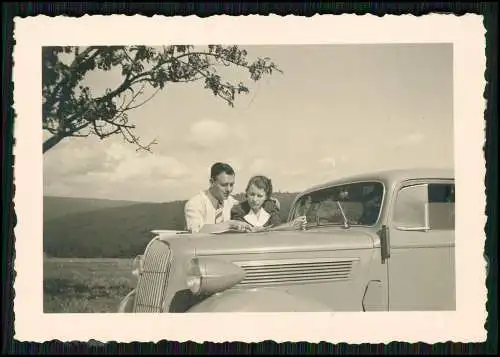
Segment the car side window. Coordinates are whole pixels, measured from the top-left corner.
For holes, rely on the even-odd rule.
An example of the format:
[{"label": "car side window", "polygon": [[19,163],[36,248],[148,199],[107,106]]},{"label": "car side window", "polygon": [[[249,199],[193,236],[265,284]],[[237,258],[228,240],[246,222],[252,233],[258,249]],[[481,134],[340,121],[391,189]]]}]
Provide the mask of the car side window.
[{"label": "car side window", "polygon": [[433,183],[428,185],[428,220],[430,229],[435,230],[454,230],[455,226],[455,189],[454,184],[444,183]]},{"label": "car side window", "polygon": [[392,217],[393,223],[397,229],[404,230],[453,230],[455,225],[454,222],[455,203],[454,184],[450,183],[429,183],[411,185],[401,188],[397,194]]},{"label": "car side window", "polygon": [[426,229],[428,225],[427,222],[425,206],[427,202],[427,184],[415,184],[417,185],[406,186],[400,189],[397,194],[393,214],[392,221],[396,228],[403,230],[409,230]]}]

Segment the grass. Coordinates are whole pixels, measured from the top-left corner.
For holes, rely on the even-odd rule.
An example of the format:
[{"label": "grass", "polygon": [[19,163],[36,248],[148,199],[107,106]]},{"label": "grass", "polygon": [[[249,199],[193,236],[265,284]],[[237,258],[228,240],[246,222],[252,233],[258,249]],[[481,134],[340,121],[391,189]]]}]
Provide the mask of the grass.
[{"label": "grass", "polygon": [[44,258],[44,313],[115,313],[122,298],[135,287],[136,280],[132,274],[132,259],[76,259]]}]

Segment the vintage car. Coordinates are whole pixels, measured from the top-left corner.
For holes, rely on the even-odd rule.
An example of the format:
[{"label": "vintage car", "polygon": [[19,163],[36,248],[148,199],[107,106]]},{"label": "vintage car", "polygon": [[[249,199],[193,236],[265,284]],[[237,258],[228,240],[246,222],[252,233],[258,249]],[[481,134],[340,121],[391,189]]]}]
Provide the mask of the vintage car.
[{"label": "vintage car", "polygon": [[298,216],[307,216],[307,228],[300,230],[266,231],[254,233],[226,232],[213,233],[157,232],[144,251],[134,262],[138,279],[136,288],[121,301],[118,311],[124,313],[273,312],[354,311],[455,310],[454,203],[454,175],[451,169],[410,169],[378,172],[340,179],[308,189],[296,196],[289,213],[289,221]]}]

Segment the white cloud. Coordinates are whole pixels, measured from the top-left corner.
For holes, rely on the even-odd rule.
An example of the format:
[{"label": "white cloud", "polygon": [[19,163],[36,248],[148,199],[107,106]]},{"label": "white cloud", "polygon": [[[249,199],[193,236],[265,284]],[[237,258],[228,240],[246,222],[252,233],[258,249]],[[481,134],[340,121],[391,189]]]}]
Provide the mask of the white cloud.
[{"label": "white cloud", "polygon": [[253,160],[253,161],[250,165],[248,170],[252,175],[257,174],[262,174],[263,171],[266,170],[267,166],[267,161],[263,158],[257,158]]},{"label": "white cloud", "polygon": [[424,141],[425,139],[425,135],[422,133],[416,132],[418,133],[413,133],[407,136],[406,136],[405,140],[406,144],[411,145],[420,143]]},{"label": "white cloud", "polygon": [[320,159],[319,162],[328,169],[335,169],[337,165],[336,159],[332,157],[327,157]]},{"label": "white cloud", "polygon": [[186,166],[173,157],[165,156],[154,154],[145,154],[133,157],[129,160],[120,162],[114,173],[114,178],[117,180],[124,180],[134,178],[142,178],[149,179],[153,181],[163,179],[179,179],[187,175],[189,171]]},{"label": "white cloud", "polygon": [[420,144],[424,142],[426,138],[424,134],[420,132],[414,132],[407,135],[401,137],[390,143],[390,146],[395,148],[400,147],[414,146]]},{"label": "white cloud", "polygon": [[289,177],[298,177],[303,176],[309,173],[308,172],[308,171],[302,168],[292,168],[292,169],[287,172],[286,171],[286,176]]},{"label": "white cloud", "polygon": [[88,173],[97,171],[106,172],[112,169],[108,160],[107,153],[100,145],[94,145],[90,142],[83,141],[83,139],[74,139],[61,142],[58,146],[52,149],[44,155],[44,174],[49,176],[61,177],[83,175]]},{"label": "white cloud", "polygon": [[206,148],[217,146],[221,140],[226,138],[229,134],[229,130],[227,124],[219,121],[208,119],[203,119],[199,121],[192,124],[190,128],[189,142],[197,147]]},{"label": "white cloud", "polygon": [[[129,196],[133,194],[126,190],[144,190],[148,187],[164,186],[166,182],[182,181],[189,175],[190,171],[185,164],[174,157],[153,153],[136,152],[135,147],[129,143],[107,142],[101,145],[92,145],[92,141],[72,140],[46,154],[44,158],[44,180],[45,194],[66,196],[73,195],[94,197],[113,191],[115,195]],[[136,196],[141,194],[137,192]]]},{"label": "white cloud", "polygon": [[110,143],[104,152],[100,152],[102,165],[96,169],[88,172],[88,174],[93,175],[95,179],[102,176],[105,181],[116,183],[131,180],[145,180],[154,181],[166,179],[176,179],[184,177],[190,172],[185,165],[175,158],[157,153],[141,152],[137,152],[132,144],[126,143]]}]

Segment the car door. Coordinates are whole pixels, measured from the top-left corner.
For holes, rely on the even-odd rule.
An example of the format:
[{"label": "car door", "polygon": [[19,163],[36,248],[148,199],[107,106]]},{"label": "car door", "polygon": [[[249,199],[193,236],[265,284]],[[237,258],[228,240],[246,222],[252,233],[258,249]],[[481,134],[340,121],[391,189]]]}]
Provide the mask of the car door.
[{"label": "car door", "polygon": [[390,256],[388,260],[389,284],[389,311],[418,311],[455,310],[455,302],[454,209],[454,180],[414,180],[403,183],[397,188],[389,218]]}]

